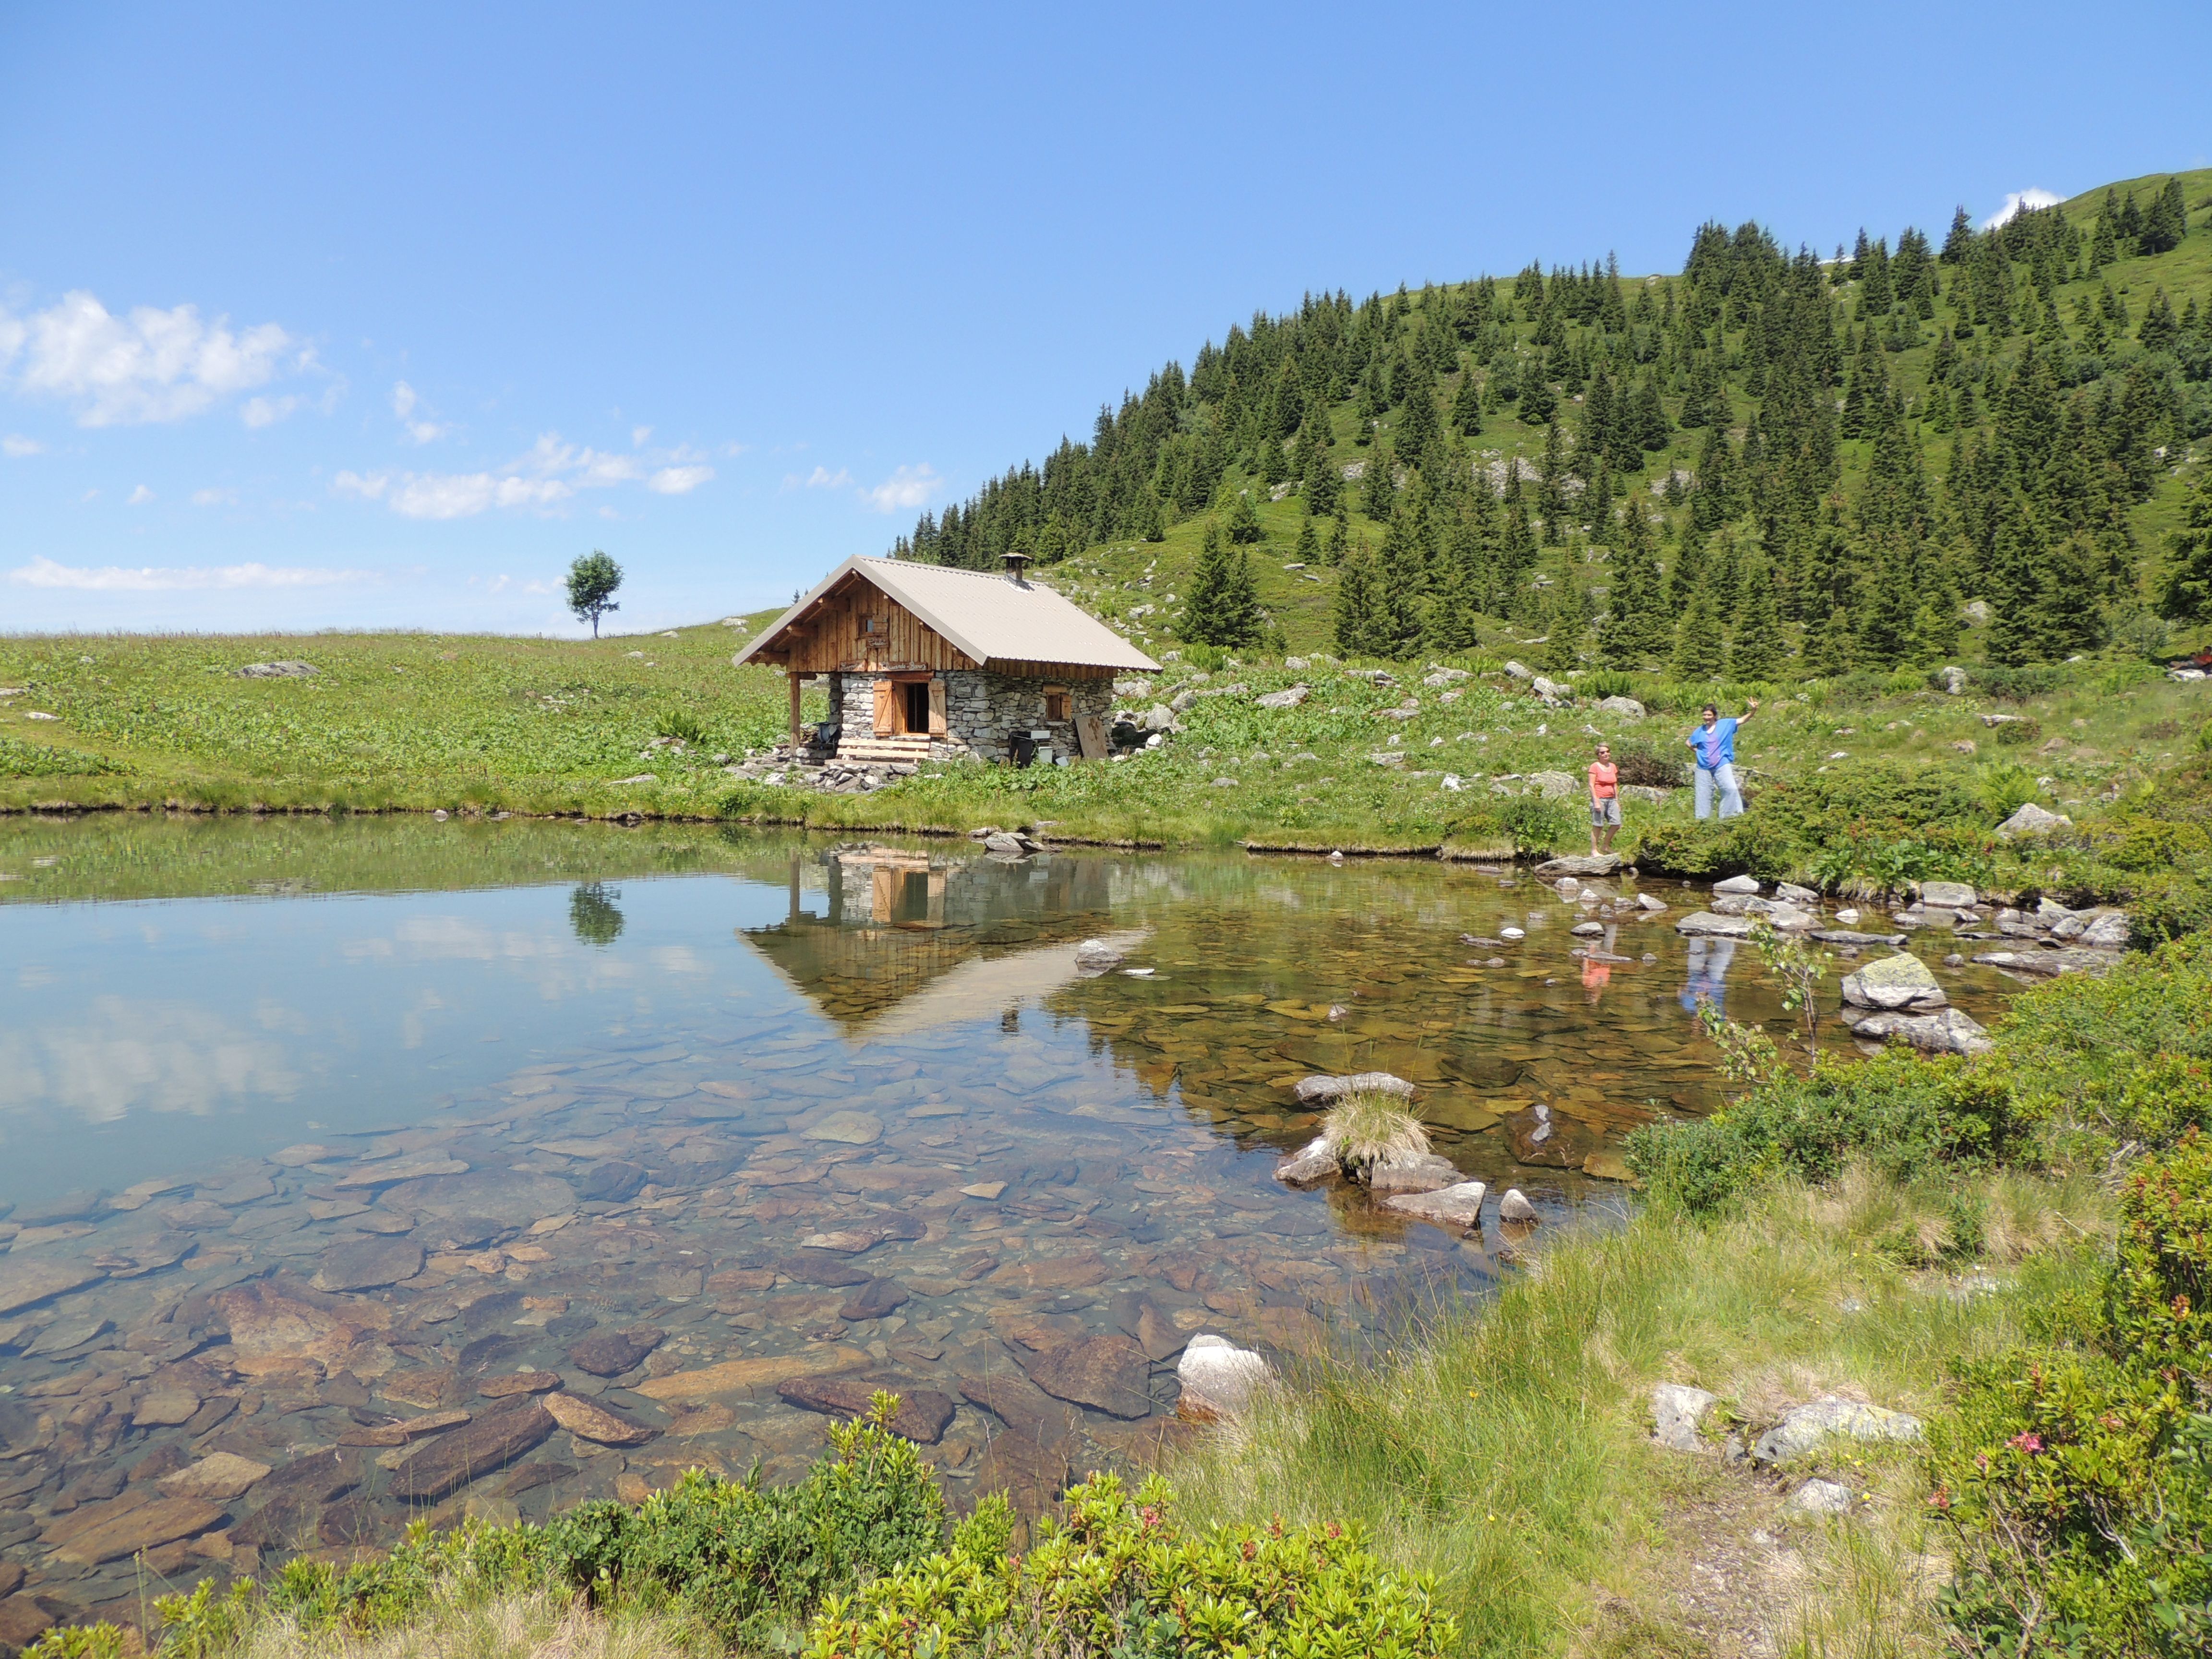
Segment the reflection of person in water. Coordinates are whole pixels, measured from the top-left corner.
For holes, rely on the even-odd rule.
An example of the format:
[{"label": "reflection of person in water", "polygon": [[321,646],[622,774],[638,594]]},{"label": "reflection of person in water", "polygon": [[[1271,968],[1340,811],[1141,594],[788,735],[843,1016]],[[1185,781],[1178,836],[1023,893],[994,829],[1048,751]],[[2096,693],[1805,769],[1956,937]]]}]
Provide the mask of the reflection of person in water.
[{"label": "reflection of person in water", "polygon": [[1717,1012],[1724,1012],[1725,979],[1738,943],[1735,939],[1692,938],[1688,940],[1687,975],[1680,1001],[1686,1011],[1695,1012],[1701,1001],[1711,1001]]},{"label": "reflection of person in water", "polygon": [[1586,991],[1586,1002],[1594,1006],[1599,1002],[1602,991],[1610,982],[1612,966],[1610,959],[1615,956],[1615,924],[1607,924],[1601,940],[1584,956],[1582,969],[1582,982]]}]

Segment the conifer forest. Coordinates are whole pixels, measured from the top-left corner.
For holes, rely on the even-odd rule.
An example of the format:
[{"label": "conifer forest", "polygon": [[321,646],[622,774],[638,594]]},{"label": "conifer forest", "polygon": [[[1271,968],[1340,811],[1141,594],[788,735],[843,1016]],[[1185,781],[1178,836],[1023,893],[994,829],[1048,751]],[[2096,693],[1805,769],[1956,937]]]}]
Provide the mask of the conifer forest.
[{"label": "conifer forest", "polygon": [[1978,230],[1962,208],[1943,228],[1860,229],[1846,246],[1788,246],[1757,222],[1697,227],[1678,275],[1624,276],[1612,257],[1365,296],[1314,292],[1285,315],[1258,314],[1100,411],[1090,436],[1008,471],[897,539],[897,556],[984,568],[1019,550],[1048,567],[1085,553],[1167,555],[1176,602],[1106,614],[1142,636],[1225,645],[1329,646],[1346,655],[1397,659],[1468,650],[1506,629],[1537,641],[1554,672],[1586,665],[1746,681],[1936,662],[1966,653],[2001,667],[2054,661],[2138,635],[2148,647],[2212,617],[2212,488],[2181,476],[2189,442],[2212,434],[2212,172],[2136,179]]}]

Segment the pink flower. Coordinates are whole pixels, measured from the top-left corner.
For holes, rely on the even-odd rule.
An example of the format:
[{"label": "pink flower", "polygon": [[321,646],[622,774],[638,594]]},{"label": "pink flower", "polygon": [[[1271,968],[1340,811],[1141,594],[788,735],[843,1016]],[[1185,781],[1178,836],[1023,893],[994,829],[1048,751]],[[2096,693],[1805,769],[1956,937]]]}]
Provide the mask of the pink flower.
[{"label": "pink flower", "polygon": [[2039,1435],[2033,1431],[2025,1431],[2011,1439],[2008,1443],[2014,1449],[2029,1453],[2039,1453],[2045,1449]]}]

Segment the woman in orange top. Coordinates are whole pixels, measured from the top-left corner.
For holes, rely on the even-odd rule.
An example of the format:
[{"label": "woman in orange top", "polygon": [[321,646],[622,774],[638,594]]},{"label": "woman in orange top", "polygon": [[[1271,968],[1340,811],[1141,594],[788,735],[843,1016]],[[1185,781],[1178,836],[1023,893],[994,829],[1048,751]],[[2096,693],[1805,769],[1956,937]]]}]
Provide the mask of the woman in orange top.
[{"label": "woman in orange top", "polygon": [[1618,769],[1612,760],[1609,745],[1601,741],[1595,750],[1596,757],[1588,768],[1592,856],[1609,854],[1622,822],[1617,786]]}]

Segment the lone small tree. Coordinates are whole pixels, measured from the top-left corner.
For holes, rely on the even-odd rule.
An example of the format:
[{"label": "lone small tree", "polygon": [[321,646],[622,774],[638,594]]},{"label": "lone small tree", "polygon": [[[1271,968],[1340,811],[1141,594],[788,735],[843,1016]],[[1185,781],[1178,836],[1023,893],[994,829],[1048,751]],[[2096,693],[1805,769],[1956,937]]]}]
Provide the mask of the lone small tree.
[{"label": "lone small tree", "polygon": [[594,639],[599,637],[601,616],[620,609],[612,598],[624,578],[621,567],[605,552],[595,549],[590,555],[578,556],[572,564],[567,578],[567,598],[568,605],[579,620],[591,623]]}]

